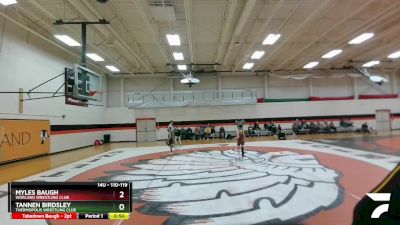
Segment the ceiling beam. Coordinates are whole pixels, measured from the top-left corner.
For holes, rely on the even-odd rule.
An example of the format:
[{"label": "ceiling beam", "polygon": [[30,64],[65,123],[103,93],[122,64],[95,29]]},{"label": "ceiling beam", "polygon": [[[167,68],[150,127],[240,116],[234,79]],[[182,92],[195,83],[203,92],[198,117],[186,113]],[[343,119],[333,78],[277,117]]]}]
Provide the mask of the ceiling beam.
[{"label": "ceiling beam", "polygon": [[[384,50],[389,47],[394,46],[394,47],[398,46],[400,40],[399,37],[400,30],[400,26],[392,26],[388,29],[384,30],[381,32],[376,34],[376,36],[366,44],[367,46],[361,47],[363,46],[357,46],[358,48],[351,49],[347,54],[341,57],[334,58],[331,60],[325,61],[319,65],[324,65],[328,64],[337,65],[343,66],[350,60],[354,57],[361,58],[366,55],[370,55],[371,56]],[[400,14],[397,14],[397,17],[390,17],[395,20],[390,20],[388,17],[388,21],[397,21],[400,19]],[[387,37],[391,40],[386,41]]]},{"label": "ceiling beam", "polygon": [[[56,34],[57,33],[57,29],[53,27],[52,21],[54,21],[60,18],[57,18],[50,12],[43,7],[34,0],[30,0],[29,3],[30,3],[35,7],[41,11],[50,21],[50,23],[44,21],[40,19],[31,12],[33,10],[28,10],[24,8],[23,8],[22,4],[18,4],[18,8],[24,12],[25,14],[33,19],[37,20],[39,22],[41,26],[45,26],[47,28],[46,30],[52,34]],[[96,45],[89,42],[88,44],[91,48],[95,49],[98,53],[102,55],[103,57],[107,55],[106,53],[97,46]],[[126,71],[130,70],[115,60],[111,58],[110,60],[117,66],[122,69]],[[67,26],[66,25],[65,30],[67,30],[75,36],[79,36],[82,34],[77,34],[71,27]]]},{"label": "ceiling beam", "polygon": [[[77,58],[80,58],[80,54],[78,54],[68,49],[45,36],[37,32],[30,28],[26,25],[14,19],[1,11],[0,12],[0,16],[9,21],[24,29],[28,32],[35,35],[43,40],[56,47],[73,56]],[[102,71],[106,73],[108,73],[109,72],[105,70],[105,68],[99,66],[99,65],[90,62],[89,64],[100,71]]]},{"label": "ceiling beam", "polygon": [[241,43],[242,41],[240,38],[242,34],[244,28],[248,20],[252,14],[256,5],[257,1],[258,0],[247,0],[249,1],[244,1],[246,2],[238,21],[234,30],[227,50],[223,58],[223,62],[221,64],[225,66],[229,58],[233,48],[235,47],[235,43]]},{"label": "ceiling beam", "polygon": [[169,55],[165,53],[167,51],[165,47],[160,43],[160,35],[156,33],[152,27],[151,23],[148,18],[145,11],[144,7],[141,2],[143,2],[140,0],[135,0],[131,1],[134,2],[141,16],[144,21],[145,26],[148,31],[153,39],[153,41],[159,50],[166,63],[166,64],[170,64],[171,62],[170,58],[166,55]]},{"label": "ceiling beam", "polygon": [[185,15],[186,21],[186,26],[187,36],[189,47],[190,57],[190,61],[191,63],[195,63],[196,62],[196,58],[195,47],[192,37],[194,36],[194,32],[192,28],[192,4],[191,0],[184,0]]},{"label": "ceiling beam", "polygon": [[[101,33],[107,37],[110,36],[115,37],[118,42],[120,42],[121,46],[132,56],[134,60],[136,60],[144,67],[146,71],[147,71],[151,73],[155,72],[151,69],[151,66],[146,63],[141,55],[133,50],[123,39],[112,27],[110,24],[106,24],[108,25],[95,25],[95,26]],[[102,17],[90,4],[88,1],[72,0],[68,0],[68,1],[74,9],[80,13],[83,17],[89,20],[97,20]]]},{"label": "ceiling beam", "polygon": [[[231,24],[232,19],[236,6],[237,0],[230,0],[232,1],[227,1],[227,4],[230,3],[229,5],[228,14],[220,35],[220,38],[219,43],[217,48],[217,52],[214,59],[214,63],[219,63],[222,57],[222,55],[226,40],[228,31]],[[217,65],[215,65],[214,68],[215,71],[217,69]]]},{"label": "ceiling beam", "polygon": [[354,11],[348,15],[342,18],[339,22],[332,26],[331,26],[322,33],[312,40],[302,48],[294,54],[289,57],[276,66],[271,69],[272,71],[279,68],[297,57],[301,54],[311,46],[313,45],[332,31],[337,28],[341,25],[346,22],[351,18],[356,15],[360,12],[366,7],[374,1],[375,0],[368,0],[370,1],[365,1],[365,3],[359,7]]},{"label": "ceiling beam", "polygon": [[[314,53],[307,57],[303,58],[298,62],[289,67],[290,70],[295,69],[318,57],[319,58],[325,53],[330,50],[339,46],[347,43],[351,37],[354,37],[356,33],[362,33],[364,29],[365,31],[372,28],[371,27],[383,20],[384,21],[391,12],[391,11],[396,10],[396,7],[389,7],[382,11],[371,17],[365,22],[361,25],[352,33],[347,33],[338,38],[338,40],[331,44],[327,47],[323,47],[318,49],[314,51]],[[353,16],[360,12],[359,10],[369,5],[372,1],[367,1],[362,6],[352,13]],[[303,51],[310,47],[318,41],[319,39],[314,42],[314,43],[307,45],[302,49]],[[300,56],[300,50],[299,53],[296,57]],[[400,2],[399,2],[395,5],[398,5]],[[352,17],[346,17],[348,19]],[[342,24],[345,21],[341,21]],[[331,32],[334,29],[330,29]],[[321,38],[323,37],[321,34]],[[321,63],[324,64],[325,62]]]},{"label": "ceiling beam", "polygon": [[253,70],[254,71],[265,65],[265,63],[275,55],[285,43],[293,39],[298,35],[303,32],[304,32],[305,28],[312,22],[323,12],[324,12],[331,7],[329,6],[335,1],[331,0],[327,0],[320,4],[319,7],[310,14],[307,17],[296,29],[287,36],[285,38],[285,36],[278,42],[277,46],[274,46],[273,50],[269,52],[269,54],[262,60],[258,61],[256,65]]},{"label": "ceiling beam", "polygon": [[[281,0],[273,7],[271,15],[270,13],[267,19],[261,26],[253,39],[254,40],[250,42],[250,45],[246,46],[247,50],[247,52],[249,52],[253,49],[255,45],[257,45],[262,42],[262,39],[266,37],[266,31],[271,21],[279,11],[285,1],[286,0]],[[238,55],[234,61],[233,66],[234,64],[234,70],[235,70],[240,67],[241,64],[242,66],[243,61],[248,59],[248,57],[243,58],[242,59],[240,54],[238,54]],[[242,50],[244,46],[244,43],[241,43],[241,49],[239,50]],[[244,39],[247,40],[248,36]],[[251,35],[249,33],[247,36]]]}]

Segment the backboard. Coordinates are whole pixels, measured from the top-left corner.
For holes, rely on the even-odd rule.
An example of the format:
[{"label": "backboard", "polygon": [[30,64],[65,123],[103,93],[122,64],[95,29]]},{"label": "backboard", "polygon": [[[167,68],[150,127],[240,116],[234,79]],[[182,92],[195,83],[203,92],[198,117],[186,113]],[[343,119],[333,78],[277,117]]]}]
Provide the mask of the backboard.
[{"label": "backboard", "polygon": [[66,70],[66,86],[67,94],[75,98],[79,99],[96,101],[101,102],[102,100],[102,77],[95,72],[87,68],[80,65],[76,64],[73,69]]}]

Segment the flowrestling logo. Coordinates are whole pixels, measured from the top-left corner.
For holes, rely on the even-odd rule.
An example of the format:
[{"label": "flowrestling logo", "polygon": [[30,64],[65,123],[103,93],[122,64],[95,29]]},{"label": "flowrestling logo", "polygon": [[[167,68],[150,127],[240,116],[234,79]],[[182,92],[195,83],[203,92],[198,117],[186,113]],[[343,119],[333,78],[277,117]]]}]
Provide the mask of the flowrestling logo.
[{"label": "flowrestling logo", "polygon": [[165,158],[141,161],[137,163],[129,163],[123,164],[128,169],[124,171],[107,171],[110,176],[98,178],[97,181],[131,181],[133,185],[134,198],[144,205],[138,209],[142,213],[150,215],[170,216],[164,225],[193,225],[197,224],[210,225],[246,225],[266,223],[285,223],[306,218],[323,210],[334,208],[343,201],[343,188],[338,184],[339,173],[320,164],[313,155],[307,155],[286,151],[265,153],[247,150],[245,158],[241,160],[237,151],[229,150],[226,151],[203,151],[169,156]]},{"label": "flowrestling logo", "polygon": [[[367,196],[373,200],[373,201],[380,202],[390,202],[391,193],[367,193]],[[384,213],[389,211],[389,203],[380,205],[372,212],[371,217],[373,219],[381,218],[379,217]]]}]

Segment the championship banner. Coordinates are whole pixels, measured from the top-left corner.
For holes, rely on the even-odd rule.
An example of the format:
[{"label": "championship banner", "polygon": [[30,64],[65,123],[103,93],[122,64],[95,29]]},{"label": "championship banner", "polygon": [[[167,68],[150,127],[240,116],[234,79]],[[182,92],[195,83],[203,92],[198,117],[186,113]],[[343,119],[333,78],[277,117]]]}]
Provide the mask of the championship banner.
[{"label": "championship banner", "polygon": [[19,159],[26,158],[38,155],[48,154],[50,150],[50,122],[47,120],[0,120],[0,163],[11,161]]}]

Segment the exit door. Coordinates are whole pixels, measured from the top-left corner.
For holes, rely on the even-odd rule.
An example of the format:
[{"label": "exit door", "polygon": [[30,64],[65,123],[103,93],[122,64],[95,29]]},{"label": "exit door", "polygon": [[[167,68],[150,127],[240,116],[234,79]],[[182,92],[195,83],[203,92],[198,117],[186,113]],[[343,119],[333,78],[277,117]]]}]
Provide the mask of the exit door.
[{"label": "exit door", "polygon": [[379,131],[390,131],[391,129],[391,111],[389,110],[376,110],[376,116],[375,114],[376,124],[376,129]]},{"label": "exit door", "polygon": [[137,118],[136,121],[137,130],[136,134],[137,134],[136,140],[139,142],[149,142],[156,141],[156,119],[154,118]]}]

